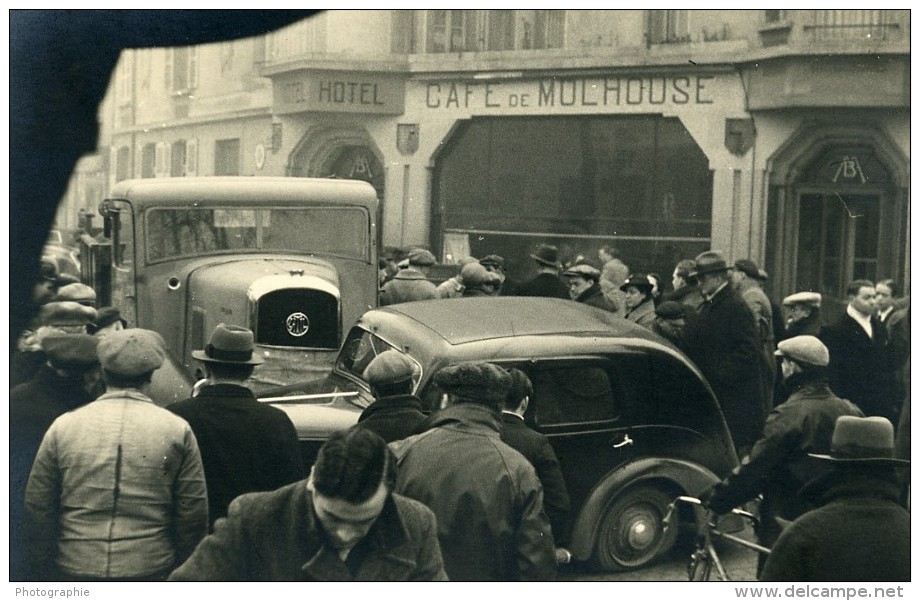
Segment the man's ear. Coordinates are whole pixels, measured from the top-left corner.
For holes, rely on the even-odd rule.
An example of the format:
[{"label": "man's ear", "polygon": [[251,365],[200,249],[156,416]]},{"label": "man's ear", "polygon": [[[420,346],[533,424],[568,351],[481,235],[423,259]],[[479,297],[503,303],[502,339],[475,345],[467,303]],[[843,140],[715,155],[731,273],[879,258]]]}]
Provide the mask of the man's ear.
[{"label": "man's ear", "polygon": [[525,395],[519,406],[519,410],[522,415],[525,414],[527,409],[529,405],[530,397]]},{"label": "man's ear", "polygon": [[314,480],[314,473],[315,467],[311,467],[309,475],[307,481],[307,490],[312,493],[316,492],[315,491]]},{"label": "man's ear", "polygon": [[440,399],[439,409],[440,408],[442,409],[447,407],[450,403],[449,399],[449,395],[447,393],[443,393]]}]

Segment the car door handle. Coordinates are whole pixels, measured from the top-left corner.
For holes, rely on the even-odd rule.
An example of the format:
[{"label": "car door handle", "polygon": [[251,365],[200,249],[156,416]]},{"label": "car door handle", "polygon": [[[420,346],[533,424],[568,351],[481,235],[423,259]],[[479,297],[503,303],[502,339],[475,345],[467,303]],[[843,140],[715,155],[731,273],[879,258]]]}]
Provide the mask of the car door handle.
[{"label": "car door handle", "polygon": [[634,442],[629,436],[628,434],[625,434],[622,441],[616,444],[612,444],[613,448],[621,448],[625,446],[632,445]]}]

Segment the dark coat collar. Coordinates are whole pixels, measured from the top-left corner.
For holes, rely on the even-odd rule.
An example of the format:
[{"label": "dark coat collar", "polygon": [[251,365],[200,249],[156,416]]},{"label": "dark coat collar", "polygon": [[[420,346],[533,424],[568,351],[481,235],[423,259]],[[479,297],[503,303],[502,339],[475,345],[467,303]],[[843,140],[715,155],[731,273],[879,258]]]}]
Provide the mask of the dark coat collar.
[{"label": "dark coat collar", "polygon": [[472,403],[458,403],[440,410],[430,418],[430,428],[450,426],[456,426],[462,429],[477,430],[498,434],[501,430],[501,417],[497,412],[483,405]]},{"label": "dark coat collar", "polygon": [[378,398],[363,411],[362,419],[383,411],[390,411],[398,409],[407,409],[422,412],[421,401],[419,398],[413,395],[395,395]]},{"label": "dark coat collar", "polygon": [[225,383],[220,384],[206,385],[201,387],[196,398],[202,399],[213,398],[243,398],[256,399],[254,394],[247,386]]}]

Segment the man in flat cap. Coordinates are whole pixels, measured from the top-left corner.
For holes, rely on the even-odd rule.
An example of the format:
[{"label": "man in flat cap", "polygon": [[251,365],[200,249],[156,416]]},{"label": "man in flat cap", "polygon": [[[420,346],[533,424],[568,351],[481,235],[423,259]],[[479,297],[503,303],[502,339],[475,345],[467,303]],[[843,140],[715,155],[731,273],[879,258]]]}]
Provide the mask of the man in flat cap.
[{"label": "man in flat cap", "polygon": [[184,561],[207,532],[207,499],[203,467],[196,439],[187,422],[153,403],[147,394],[154,371],[160,368],[166,356],[161,335],[145,329],[131,329],[111,334],[98,342],[97,351],[107,391],[93,402],[56,418],[42,440],[27,484],[25,501],[31,544],[30,553],[35,576],[42,580],[115,581],[162,580],[180,563]]},{"label": "man in flat cap", "polygon": [[512,378],[504,369],[486,362],[471,362],[444,367],[434,375],[434,383],[443,394],[444,408],[431,416],[430,430],[391,444],[400,465],[396,490],[427,505],[437,515],[439,536],[447,573],[451,580],[482,581],[548,580],[554,578],[556,562],[551,528],[543,507],[543,489],[534,469],[525,457],[501,441],[501,407],[511,387]]},{"label": "man in flat cap", "polygon": [[464,284],[462,276],[462,271],[465,266],[478,261],[473,257],[462,257],[457,264],[457,273],[453,276],[449,277],[436,287],[439,298],[445,299],[448,298],[457,298],[462,297],[464,289]]},{"label": "man in flat cap", "polygon": [[513,296],[516,288],[517,284],[509,279],[505,271],[505,258],[496,254],[489,254],[482,258],[479,262],[488,271],[497,275],[500,279],[499,296]]},{"label": "man in flat cap", "polygon": [[97,298],[96,293],[93,288],[85,284],[77,282],[65,285],[59,288],[55,296],[55,301],[68,301],[75,302],[84,306],[95,307]]},{"label": "man in flat cap", "polygon": [[789,338],[801,335],[807,335],[818,336],[822,327],[821,316],[821,309],[822,297],[820,293],[808,291],[802,291],[787,296],[783,299],[782,304],[786,317],[784,332],[780,338]]},{"label": "man in flat cap", "polygon": [[206,477],[210,526],[226,514],[230,502],[242,493],[272,490],[303,478],[305,474],[296,428],[284,411],[260,402],[245,384],[263,359],[255,353],[253,332],[247,328],[222,323],[217,325],[204,349],[193,351],[191,356],[203,364],[207,381],[198,388],[196,396],[168,405],[167,409],[188,421],[198,442]]},{"label": "man in flat cap", "polygon": [[423,504],[395,493],[396,467],[393,455],[382,438],[366,428],[355,426],[332,434],[320,449],[308,478],[272,491],[243,494],[231,503],[227,518],[218,521],[214,532],[205,538],[187,561],[169,576],[172,581],[440,581],[446,580],[434,513]]},{"label": "man in flat cap", "polygon": [[[781,521],[792,521],[811,508],[797,493],[810,480],[826,470],[826,466],[811,459],[808,453],[825,453],[829,451],[835,423],[840,416],[864,416],[853,403],[836,396],[829,387],[827,378],[828,350],[817,337],[799,336],[779,342],[776,355],[781,361],[781,369],[787,390],[791,393],[787,400],[773,409],[768,416],[761,437],[754,445],[748,458],[729,476],[714,488],[707,505],[720,515],[763,494],[763,499],[759,507],[760,521],[757,534],[760,545],[771,547],[782,530]],[[762,569],[765,557],[761,556],[757,571]]]},{"label": "man in flat cap", "polygon": [[600,285],[601,275],[600,269],[586,262],[574,264],[561,273],[568,284],[571,297],[575,301],[616,313],[618,308],[604,293]]},{"label": "man in flat cap", "polygon": [[728,273],[731,269],[719,251],[707,251],[695,257],[696,269],[689,275],[697,280],[704,299],[698,314],[689,319],[684,330],[683,349],[698,366],[712,388],[721,407],[738,453],[741,458],[759,437],[767,412],[768,400],[764,377],[767,366],[763,357],[759,338],[749,308],[731,286]]},{"label": "man in flat cap", "polygon": [[99,339],[87,334],[52,333],[41,339],[41,347],[47,362],[36,370],[32,380],[14,387],[10,392],[10,423],[10,574],[11,580],[34,580],[27,570],[25,534],[23,530],[25,488],[34,459],[44,435],[55,419],[67,412],[90,402],[101,394],[99,366],[96,348]]},{"label": "man in flat cap", "polygon": [[420,370],[406,354],[396,350],[387,350],[377,356],[368,364],[363,373],[363,378],[369,385],[376,400],[363,411],[358,420],[358,424],[375,432],[387,442],[403,439],[418,432],[427,416],[422,412],[421,400],[412,394],[415,376]]},{"label": "man in flat cap", "polygon": [[411,250],[407,258],[408,266],[402,269],[380,289],[379,302],[381,306],[414,301],[435,299],[439,298],[436,285],[427,279],[429,268],[437,262],[434,255],[426,249],[418,248]]},{"label": "man in flat cap", "polygon": [[10,378],[10,386],[12,387],[30,380],[38,368],[45,363],[46,357],[41,348],[41,340],[48,335],[60,333],[86,333],[88,325],[95,319],[97,314],[95,309],[72,301],[52,301],[41,306],[32,329],[23,333],[18,342],[17,348],[11,357]]},{"label": "man in flat cap", "polygon": [[485,297],[498,296],[502,285],[502,281],[499,275],[490,271],[485,267],[478,263],[469,263],[462,268],[460,275],[464,288],[461,296],[465,298],[474,297]]}]

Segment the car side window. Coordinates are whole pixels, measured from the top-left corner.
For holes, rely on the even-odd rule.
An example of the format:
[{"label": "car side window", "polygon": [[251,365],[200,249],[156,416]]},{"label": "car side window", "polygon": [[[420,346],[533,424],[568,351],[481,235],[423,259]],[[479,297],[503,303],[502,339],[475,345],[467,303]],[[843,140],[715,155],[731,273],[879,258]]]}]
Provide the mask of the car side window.
[{"label": "car side window", "polygon": [[532,401],[535,406],[534,421],[541,426],[608,421],[617,418],[617,404],[610,372],[602,366],[563,366],[537,365],[532,368],[530,375],[534,390],[534,397]]}]

